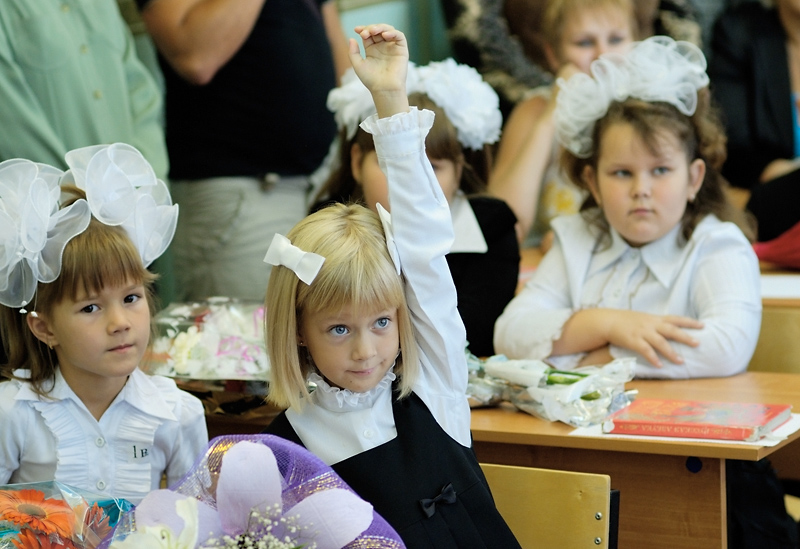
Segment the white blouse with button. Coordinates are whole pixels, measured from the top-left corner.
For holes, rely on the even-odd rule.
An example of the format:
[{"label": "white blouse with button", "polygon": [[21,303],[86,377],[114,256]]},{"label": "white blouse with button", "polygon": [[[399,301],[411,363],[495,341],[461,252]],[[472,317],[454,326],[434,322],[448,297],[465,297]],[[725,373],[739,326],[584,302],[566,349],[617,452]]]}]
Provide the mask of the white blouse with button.
[{"label": "white blouse with button", "polygon": [[[381,169],[387,176],[392,214],[393,234],[404,276],[406,296],[414,325],[420,360],[420,375],[413,388],[448,435],[465,447],[471,447],[470,410],[466,395],[468,373],[465,354],[466,333],[457,309],[456,293],[445,257],[453,242],[453,225],[448,205],[425,152],[425,138],[433,122],[433,112],[412,110],[383,120],[373,116],[361,123],[362,127],[373,135]],[[382,381],[368,393],[357,393],[332,387],[316,374],[310,378],[319,385],[302,409],[287,410],[287,418],[306,447],[330,465],[381,445],[397,436],[392,409],[392,383],[395,374],[389,371]]]},{"label": "white blouse with button", "polygon": [[[208,438],[203,407],[197,398],[177,388],[173,380],[158,376],[149,376],[135,369],[124,387],[100,419],[96,420],[58,372],[52,389],[47,394],[49,398],[38,397],[29,384],[14,379],[0,384],[0,484],[33,482],[54,480],[101,495],[126,499],[136,504],[151,490],[158,489],[164,472],[170,485],[183,477],[207,446]],[[29,377],[28,370],[19,370],[14,373],[20,377]]]},{"label": "white blouse with button", "polygon": [[675,364],[663,359],[663,368],[654,367],[640,355],[628,349],[610,346],[613,358],[637,357],[635,376],[645,378],[688,378],[729,376],[745,370],[752,355],[759,335],[761,318],[760,273],[757,259],[750,244],[736,226],[709,215],[697,225],[689,242],[679,244],[679,226],[657,241],[638,248],[630,247],[612,227],[610,247],[598,245],[598,238],[580,214],[554,219],[555,242],[522,292],[512,300],[495,325],[495,349],[510,358],[545,359],[559,369],[573,369],[586,354],[551,356],[553,342],[559,338],[564,324],[576,311],[595,307],[634,310],[660,315],[679,315],[698,319],[704,323],[703,329],[685,330],[701,343],[696,347],[669,342],[684,359],[684,364]]}]

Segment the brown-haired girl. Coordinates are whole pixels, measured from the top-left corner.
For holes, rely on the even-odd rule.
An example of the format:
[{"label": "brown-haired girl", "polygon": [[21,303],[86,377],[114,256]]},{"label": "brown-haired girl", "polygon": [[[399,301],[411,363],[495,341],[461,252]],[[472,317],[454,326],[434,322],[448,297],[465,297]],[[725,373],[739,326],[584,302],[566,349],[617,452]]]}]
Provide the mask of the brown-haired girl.
[{"label": "brown-haired girl", "polygon": [[164,473],[171,484],[184,476],[208,442],[202,403],[166,378],[146,375],[138,368],[148,347],[152,330],[154,276],[145,267],[165,250],[173,235],[177,213],[163,182],[156,180],[151,168],[137,150],[124,144],[77,149],[66,156],[72,170],[65,174],[52,167],[16,159],[0,164],[0,218],[4,226],[15,229],[0,263],[0,278],[9,282],[0,289],[0,324],[8,361],[0,370],[7,379],[0,387],[0,484],[55,480],[90,492],[137,502],[159,486]]},{"label": "brown-haired girl", "polygon": [[566,148],[564,166],[574,182],[588,191],[593,199],[581,213],[554,220],[555,243],[524,290],[511,302],[495,326],[496,349],[512,358],[546,359],[561,368],[603,363],[625,356],[637,357],[637,377],[674,378],[728,376],[745,370],[758,340],[761,316],[760,278],[757,259],[741,228],[746,221],[727,204],[719,169],[724,157],[724,134],[708,103],[705,59],[697,46],[665,37],[654,37],[639,43],[627,54],[603,56],[592,64],[592,76],[580,73],[561,85],[555,119],[559,142]]}]

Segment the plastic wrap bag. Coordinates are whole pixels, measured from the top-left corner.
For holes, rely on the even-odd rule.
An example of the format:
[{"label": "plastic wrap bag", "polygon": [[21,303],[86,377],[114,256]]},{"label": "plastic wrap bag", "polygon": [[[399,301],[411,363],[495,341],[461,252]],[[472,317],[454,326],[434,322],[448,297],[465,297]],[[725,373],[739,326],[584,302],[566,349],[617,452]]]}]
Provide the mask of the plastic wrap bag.
[{"label": "plastic wrap bag", "polygon": [[507,398],[521,410],[550,421],[560,421],[575,427],[582,427],[601,423],[607,415],[627,405],[630,401],[623,385],[634,377],[635,358],[618,359],[599,367],[593,366],[567,371],[558,371],[539,360],[511,360],[498,356],[486,361],[483,366],[487,374],[508,381]]},{"label": "plastic wrap bag", "polygon": [[269,365],[264,336],[264,308],[261,302],[245,302],[224,297],[215,297],[203,302],[189,303],[174,303],[156,315],[155,321],[159,334],[154,340],[152,353],[145,367],[149,373],[174,377],[210,380],[269,380]]},{"label": "plastic wrap bag", "polygon": [[467,351],[468,376],[467,397],[471,408],[477,408],[495,406],[505,399],[508,387],[507,383],[503,380],[487,375],[483,366],[484,361]]},{"label": "plastic wrap bag", "polygon": [[108,535],[117,524],[122,514],[134,508],[131,503],[122,499],[110,499],[89,493],[55,481],[0,485],[0,549],[37,548],[92,549],[98,546],[103,538]]}]

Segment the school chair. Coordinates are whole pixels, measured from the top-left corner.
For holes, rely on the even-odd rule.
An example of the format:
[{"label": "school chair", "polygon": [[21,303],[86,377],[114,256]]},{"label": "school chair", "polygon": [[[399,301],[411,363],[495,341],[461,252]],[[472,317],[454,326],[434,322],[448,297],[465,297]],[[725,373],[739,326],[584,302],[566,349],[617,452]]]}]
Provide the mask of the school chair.
[{"label": "school chair", "polygon": [[616,548],[619,504],[619,494],[616,490],[613,499],[609,475],[480,463],[499,511],[524,549]]}]

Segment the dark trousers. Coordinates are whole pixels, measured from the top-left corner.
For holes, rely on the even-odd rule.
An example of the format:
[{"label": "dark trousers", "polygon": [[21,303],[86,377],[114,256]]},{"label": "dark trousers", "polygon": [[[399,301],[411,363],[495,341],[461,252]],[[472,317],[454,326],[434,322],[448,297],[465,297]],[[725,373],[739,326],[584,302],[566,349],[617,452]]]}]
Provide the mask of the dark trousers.
[{"label": "dark trousers", "polygon": [[726,460],[728,540],[728,549],[798,549],[798,525],[786,511],[784,500],[785,490],[767,458],[757,461]]}]

